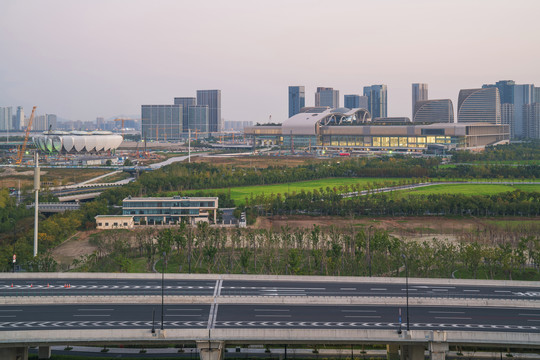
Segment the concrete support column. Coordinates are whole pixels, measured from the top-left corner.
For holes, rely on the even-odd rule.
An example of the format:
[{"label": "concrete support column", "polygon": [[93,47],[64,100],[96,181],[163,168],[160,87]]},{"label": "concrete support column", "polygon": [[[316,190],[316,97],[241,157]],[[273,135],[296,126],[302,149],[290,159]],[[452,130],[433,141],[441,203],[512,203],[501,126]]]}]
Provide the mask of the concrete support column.
[{"label": "concrete support column", "polygon": [[197,347],[199,351],[201,360],[223,360],[224,342],[222,341],[197,341]]},{"label": "concrete support column", "polygon": [[401,348],[401,360],[424,360],[425,357],[424,352],[425,354],[425,349],[423,345],[402,345]]},{"label": "concrete support column", "polygon": [[38,353],[38,359],[41,360],[43,359],[44,360],[50,359],[51,355],[51,347],[49,346],[39,346]]},{"label": "concrete support column", "polygon": [[0,359],[5,360],[28,360],[28,348],[26,347],[12,347],[10,348],[0,348]]},{"label": "concrete support column", "polygon": [[399,345],[395,344],[388,344],[387,347],[387,360],[398,360],[400,359],[399,352]]},{"label": "concrete support column", "polygon": [[449,347],[448,343],[440,342],[430,342],[429,344],[430,358],[432,360],[445,360],[446,353],[448,352],[449,348]]}]

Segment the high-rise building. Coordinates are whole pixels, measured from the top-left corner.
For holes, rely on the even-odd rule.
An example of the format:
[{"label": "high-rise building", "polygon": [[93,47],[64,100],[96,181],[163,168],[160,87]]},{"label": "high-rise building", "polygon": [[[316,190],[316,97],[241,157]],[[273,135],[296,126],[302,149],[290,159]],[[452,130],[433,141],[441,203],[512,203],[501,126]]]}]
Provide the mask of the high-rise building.
[{"label": "high-rise building", "polygon": [[366,96],[362,96],[355,94],[351,95],[345,95],[344,98],[344,107],[349,109],[362,108],[367,109],[368,107],[368,97]]},{"label": "high-rise building", "polygon": [[46,116],[47,130],[51,129],[52,130],[56,130],[57,128],[57,116],[54,114],[46,114]]},{"label": "high-rise building", "polygon": [[222,131],[223,127],[222,125],[221,108],[221,90],[197,90],[197,105],[207,105],[209,110],[209,121],[208,132],[217,132]]},{"label": "high-rise building", "polygon": [[189,127],[188,112],[187,110],[188,106],[193,106],[197,105],[197,101],[195,97],[175,97],[174,100],[174,104],[177,105],[181,105],[183,109],[183,129],[185,133]]},{"label": "high-rise building", "polygon": [[0,107],[0,131],[11,131],[12,129],[12,107]]},{"label": "high-rise building", "polygon": [[540,87],[534,87],[534,101],[532,102],[536,103],[540,103]]},{"label": "high-rise building", "polygon": [[492,84],[483,84],[482,88],[496,87],[499,91],[500,100],[501,104],[510,103],[514,104],[514,91],[515,81],[511,80],[502,80]]},{"label": "high-rise building", "polygon": [[291,117],[300,112],[300,111],[305,105],[305,86],[289,86],[288,93],[289,117]]},{"label": "high-rise building", "polygon": [[[203,133],[203,137],[208,133],[209,121],[209,110],[208,106],[204,105],[192,105],[185,108],[184,107],[184,111],[188,113],[188,129],[190,129],[193,135],[194,132]],[[188,131],[185,128],[184,132]]]},{"label": "high-rise building", "polygon": [[512,103],[503,103],[505,104],[501,104],[501,123],[509,126],[510,132],[514,124],[514,104]]},{"label": "high-rise building", "polygon": [[96,120],[96,129],[100,130],[104,130],[105,125],[105,121],[103,117],[97,117]]},{"label": "high-rise building", "polygon": [[315,96],[315,107],[322,107],[339,108],[339,91],[332,88],[324,87],[318,87]]},{"label": "high-rise building", "polygon": [[146,140],[180,140],[183,129],[182,127],[183,121],[183,110],[181,105],[142,105],[141,108],[142,134],[142,138]]},{"label": "high-rise building", "polygon": [[21,130],[25,124],[24,110],[22,106],[18,106],[17,109],[17,114],[16,112],[14,123],[13,121],[14,129],[15,131]]},{"label": "high-rise building", "polygon": [[517,83],[514,87],[514,91],[513,95],[514,101],[514,125],[511,129],[511,133],[513,138],[521,138],[525,137],[526,133],[523,114],[523,107],[528,104],[532,104],[534,97],[534,85],[530,84],[517,85]]},{"label": "high-rise building", "polygon": [[419,101],[423,101],[428,100],[428,84],[422,83],[413,83],[412,86],[412,109],[413,119],[414,117],[416,106],[416,102]]},{"label": "high-rise building", "polygon": [[524,131],[524,138],[533,139],[540,139],[540,103],[536,102],[532,104],[525,104],[523,107]]},{"label": "high-rise building", "polygon": [[387,85],[373,85],[364,87],[363,91],[364,95],[368,97],[368,109],[372,117],[373,118],[380,117],[382,118],[387,117]]},{"label": "high-rise building", "polygon": [[458,100],[458,123],[471,122],[483,122],[495,124],[501,124],[501,110],[499,92],[495,86],[490,88],[470,89],[460,90]]},{"label": "high-rise building", "polygon": [[437,100],[424,100],[416,102],[415,107],[413,114],[413,122],[418,123],[454,123],[454,114],[452,101],[449,99],[439,99]]}]

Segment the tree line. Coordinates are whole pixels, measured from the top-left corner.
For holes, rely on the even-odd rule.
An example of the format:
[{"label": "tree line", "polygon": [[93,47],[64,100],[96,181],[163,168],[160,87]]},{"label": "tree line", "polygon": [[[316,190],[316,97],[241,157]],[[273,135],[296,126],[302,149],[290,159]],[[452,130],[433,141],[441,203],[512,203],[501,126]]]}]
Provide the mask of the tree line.
[{"label": "tree line", "polygon": [[74,262],[74,266],[83,271],[135,271],[134,264],[143,258],[149,271],[155,265],[159,272],[163,267],[162,252],[166,253],[166,271],[178,273],[234,273],[280,275],[384,276],[403,276],[407,265],[410,276],[450,278],[452,274],[468,278],[505,279],[540,279],[540,237],[531,235],[521,237],[518,241],[490,244],[478,242],[452,242],[435,239],[422,242],[402,240],[379,228],[350,226],[343,228],[332,227],[324,228],[315,225],[310,228],[293,229],[287,226],[278,230],[236,229],[211,228],[203,223],[194,228],[183,226],[165,229],[145,229],[137,233],[134,240],[129,241],[121,230],[103,232],[95,242],[98,248],[94,253]]}]

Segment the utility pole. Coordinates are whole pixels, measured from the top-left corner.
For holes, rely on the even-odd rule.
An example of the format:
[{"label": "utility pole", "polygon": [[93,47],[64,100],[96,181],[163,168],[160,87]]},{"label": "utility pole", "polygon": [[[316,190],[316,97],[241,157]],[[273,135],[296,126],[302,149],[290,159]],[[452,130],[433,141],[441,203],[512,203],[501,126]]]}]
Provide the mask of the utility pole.
[{"label": "utility pole", "polygon": [[36,257],[38,252],[38,228],[39,206],[38,199],[39,195],[40,185],[40,172],[38,154],[37,150],[34,154],[35,171],[34,172],[34,184],[35,200],[35,204],[34,209],[35,207],[34,230],[34,243],[33,256]]},{"label": "utility pole", "polygon": [[191,129],[188,129],[188,163],[192,162],[191,161],[190,157],[191,151],[190,145],[191,141]]}]

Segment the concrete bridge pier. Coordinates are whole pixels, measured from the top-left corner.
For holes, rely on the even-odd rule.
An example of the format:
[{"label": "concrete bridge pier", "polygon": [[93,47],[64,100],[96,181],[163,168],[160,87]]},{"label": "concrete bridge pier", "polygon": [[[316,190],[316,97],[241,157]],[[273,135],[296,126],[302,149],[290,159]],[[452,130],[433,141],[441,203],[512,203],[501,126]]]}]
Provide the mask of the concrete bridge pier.
[{"label": "concrete bridge pier", "polygon": [[28,360],[28,347],[12,347],[8,348],[0,348],[0,359],[5,360]]},{"label": "concrete bridge pier", "polygon": [[387,360],[398,360],[400,359],[399,350],[399,345],[397,344],[388,344],[387,347]]},{"label": "concrete bridge pier", "polygon": [[201,360],[223,360],[223,354],[225,345],[223,341],[197,341],[197,348],[198,348]]},{"label": "concrete bridge pier", "polygon": [[429,345],[430,356],[430,360],[445,360],[446,353],[448,352],[449,348],[449,347],[448,343],[442,342],[430,342]]},{"label": "concrete bridge pier", "polygon": [[50,359],[51,355],[51,347],[49,346],[39,346],[38,351],[38,359],[41,360],[46,360]]},{"label": "concrete bridge pier", "polygon": [[424,360],[425,356],[424,357],[425,349],[424,345],[401,345],[401,354],[400,359],[403,360]]}]

